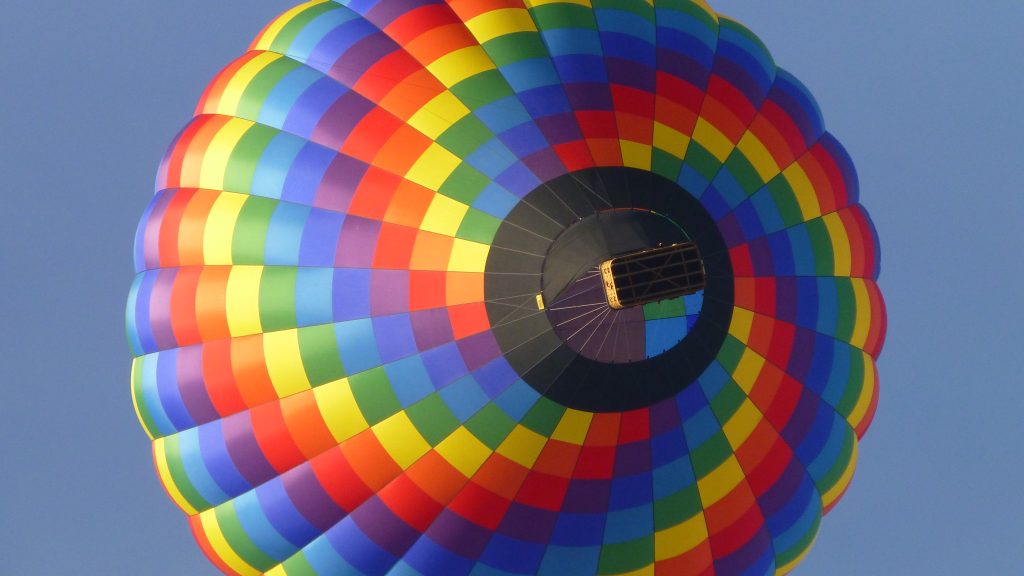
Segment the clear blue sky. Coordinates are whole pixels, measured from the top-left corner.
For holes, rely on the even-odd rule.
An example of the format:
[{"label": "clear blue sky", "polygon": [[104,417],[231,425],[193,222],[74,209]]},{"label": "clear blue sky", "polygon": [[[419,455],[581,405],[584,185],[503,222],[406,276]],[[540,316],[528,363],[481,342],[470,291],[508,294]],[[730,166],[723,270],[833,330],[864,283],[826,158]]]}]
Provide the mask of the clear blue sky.
[{"label": "clear blue sky", "polygon": [[[847,146],[859,169],[863,202],[875,219],[883,247],[882,286],[890,311],[889,338],[880,363],[882,394],[878,416],[864,443],[852,490],[825,521],[817,543],[797,574],[857,575],[872,574],[1009,574],[1024,571],[1024,496],[1018,479],[1024,472],[1024,399],[1018,347],[1022,319],[1024,180],[1024,75],[1022,71],[1024,4],[1016,1],[866,0],[857,2],[712,0],[713,7],[744,22],[766,42],[779,64],[805,82],[820,102],[828,128]],[[170,139],[187,120],[204,86],[217,70],[243,51],[252,37],[289,3],[254,0],[150,2],[119,0],[67,3],[6,0],[0,23],[0,266],[0,455],[0,573],[16,575],[110,574],[197,575],[214,573],[192,541],[184,517],[165,496],[152,469],[147,439],[133,414],[128,386],[129,356],[124,338],[123,307],[132,273],[131,246],[134,227],[150,197],[158,160]]]}]

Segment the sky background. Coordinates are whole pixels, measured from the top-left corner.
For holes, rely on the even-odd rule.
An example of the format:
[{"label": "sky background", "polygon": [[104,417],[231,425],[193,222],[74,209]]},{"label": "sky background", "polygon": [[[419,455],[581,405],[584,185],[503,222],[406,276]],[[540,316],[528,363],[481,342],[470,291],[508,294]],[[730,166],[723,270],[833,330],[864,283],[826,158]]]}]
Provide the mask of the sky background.
[{"label": "sky background", "polygon": [[[829,129],[848,149],[859,170],[862,200],[876,223],[883,251],[881,285],[889,310],[889,336],[879,364],[882,390],[878,415],[861,448],[857,474],[846,497],[824,521],[817,543],[795,575],[1024,574],[1024,500],[1019,479],[1024,471],[1024,392],[1019,333],[1022,322],[1024,182],[1024,60],[1024,3],[1014,0],[711,1],[712,7],[745,23],[766,42],[777,63],[800,78],[817,98]],[[129,390],[129,356],[123,328],[124,304],[132,277],[131,250],[135,225],[149,201],[158,161],[171,137],[186,123],[205,85],[220,68],[239,55],[267,21],[291,5],[291,1],[221,0],[51,2],[5,0],[0,30],[0,396],[0,574],[214,575],[192,538],[184,516],[163,493],[152,465],[148,439],[134,416]]]}]

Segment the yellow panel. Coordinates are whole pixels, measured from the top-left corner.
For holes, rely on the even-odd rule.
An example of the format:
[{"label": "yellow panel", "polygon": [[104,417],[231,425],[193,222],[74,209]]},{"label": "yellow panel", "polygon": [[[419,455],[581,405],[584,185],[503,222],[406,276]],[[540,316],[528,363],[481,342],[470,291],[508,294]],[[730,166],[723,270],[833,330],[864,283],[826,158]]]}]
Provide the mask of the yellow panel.
[{"label": "yellow panel", "polygon": [[684,158],[690,141],[690,137],[666,125],[656,122],[654,123],[653,140],[654,147],[659,149],[680,159]]},{"label": "yellow panel", "polygon": [[871,300],[867,288],[865,279],[853,278],[850,283],[854,293],[855,309],[855,319],[854,328],[851,336],[850,343],[853,347],[861,348],[865,345],[871,326]]},{"label": "yellow panel", "polygon": [[472,76],[495,68],[494,64],[483,49],[479,46],[471,46],[453,51],[439,58],[426,67],[443,84],[449,88]]},{"label": "yellow panel", "polygon": [[465,24],[480,45],[497,37],[513,33],[537,30],[532,18],[526,10],[519,8],[510,8],[488,11],[468,20]]},{"label": "yellow panel", "polygon": [[283,564],[278,564],[266,572],[265,571],[265,576],[288,576],[288,575],[283,566]]},{"label": "yellow panel", "polygon": [[749,394],[753,387],[765,363],[765,359],[761,356],[749,348],[745,348],[744,352],[732,375],[736,383],[743,389],[745,393]]},{"label": "yellow panel", "polygon": [[430,450],[430,445],[420,434],[406,413],[402,411],[373,426],[373,431],[391,457],[403,470],[409,468],[413,463]]},{"label": "yellow panel", "polygon": [[188,515],[193,515],[197,513],[197,509],[190,504],[180,491],[175,483],[167,465],[167,457],[164,438],[158,438],[152,443],[153,455],[159,478],[165,490],[174,502]]},{"label": "yellow panel", "polygon": [[436,452],[468,478],[473,476],[491,454],[493,452],[464,427],[460,426],[437,446]]},{"label": "yellow panel", "polygon": [[702,117],[697,120],[694,132],[693,139],[706,149],[721,163],[725,161],[735,146],[730,140],[708,121]]},{"label": "yellow panel", "polygon": [[235,337],[260,333],[262,329],[259,310],[259,290],[261,277],[263,270],[263,266],[233,266],[228,277],[226,293],[226,314],[230,335]]},{"label": "yellow panel", "polygon": [[659,561],[679,556],[693,549],[708,538],[708,534],[706,522],[702,512],[698,512],[698,514],[672,527],[655,533],[655,560]]},{"label": "yellow panel", "polygon": [[734,455],[730,456],[727,460],[703,478],[697,480],[702,506],[706,509],[719,501],[731,492],[745,477],[743,472]]},{"label": "yellow panel", "polygon": [[580,411],[567,408],[552,435],[552,438],[565,442],[578,445],[582,445],[586,436],[593,417],[593,413]]},{"label": "yellow panel", "polygon": [[311,7],[329,1],[327,0],[313,0],[294,7],[285,12],[271,23],[259,38],[257,43],[251,48],[255,50],[268,50],[271,46],[273,42],[284,27],[294,19],[297,15]]},{"label": "yellow panel", "polygon": [[521,425],[517,425],[498,448],[497,452],[527,468],[531,468],[538,457],[545,444],[545,438]]},{"label": "yellow panel", "polygon": [[215,515],[215,509],[210,509],[203,512],[200,516],[201,527],[214,551],[220,559],[232,569],[244,576],[256,576],[262,573],[247,563],[238,556],[228,542],[220,528]]},{"label": "yellow panel", "polygon": [[478,272],[482,273],[485,269],[490,246],[472,241],[456,238],[454,240],[449,262],[448,267],[448,272]]},{"label": "yellow panel", "polygon": [[806,174],[798,163],[792,163],[782,174],[794,192],[797,202],[800,207],[803,220],[806,221],[819,216],[821,212],[817,196],[812,184]]},{"label": "yellow panel", "polygon": [[738,307],[734,307],[732,320],[729,327],[729,333],[741,342],[748,343],[754,315],[753,311]]},{"label": "yellow panel", "polygon": [[279,398],[284,398],[312,387],[302,363],[297,329],[291,329],[267,333],[263,334],[263,346],[266,366],[272,383]]},{"label": "yellow panel", "polygon": [[763,183],[767,182],[776,176],[780,173],[780,168],[775,160],[761,141],[752,132],[746,132],[738,144],[737,148],[753,166],[758,173]]},{"label": "yellow panel", "polygon": [[619,576],[655,576],[654,565],[650,564],[648,565],[633,571],[618,573]]},{"label": "yellow panel", "polygon": [[821,498],[823,507],[827,508],[833,504],[839,499],[851,483],[854,473],[859,454],[859,444],[854,433],[850,432],[853,437],[853,447],[850,459],[845,470],[835,485],[822,495]]},{"label": "yellow panel", "polygon": [[438,233],[450,237],[455,236],[469,207],[462,203],[441,194],[435,194],[428,208],[420,227],[423,230]]},{"label": "yellow panel", "polygon": [[214,202],[207,218],[203,234],[203,259],[205,265],[232,265],[232,240],[234,233],[234,228],[240,211],[248,196],[234,193],[221,193]]},{"label": "yellow panel", "polygon": [[471,111],[449,91],[445,91],[433,98],[419,110],[408,120],[408,124],[432,139],[436,139],[450,127]]},{"label": "yellow panel", "polygon": [[216,108],[206,112],[232,116],[237,114],[240,101],[245,91],[256,76],[269,65],[283,57],[279,54],[271,52],[262,52],[251,59],[234,73],[220,94]]},{"label": "yellow panel", "polygon": [[620,147],[623,159],[623,166],[646,170],[651,170],[651,146],[627,140],[620,140]]},{"label": "yellow panel", "polygon": [[847,419],[853,428],[857,428],[866,416],[871,405],[871,401],[875,393],[875,389],[877,385],[877,369],[871,356],[865,352],[861,352],[863,357],[864,369],[864,380],[860,395],[850,414]]},{"label": "yellow panel", "polygon": [[434,141],[417,160],[405,176],[409,180],[435,191],[439,189],[444,182],[461,162],[459,158],[438,144]]},{"label": "yellow panel", "polygon": [[214,190],[223,190],[224,178],[227,164],[238,142],[247,131],[255,124],[251,121],[234,118],[224,124],[212,139],[203,153],[199,179],[199,187]]},{"label": "yellow panel", "polygon": [[843,223],[837,213],[833,212],[826,215],[822,218],[829,235],[833,249],[834,257],[834,276],[845,277],[850,276],[852,269],[852,263],[849,236],[848,236]]},{"label": "yellow panel", "polygon": [[762,415],[749,399],[745,399],[737,410],[723,426],[723,430],[726,436],[734,450],[738,449],[745,443],[747,439],[762,419]]},{"label": "yellow panel", "polygon": [[339,443],[361,432],[367,428],[368,424],[360,410],[352,392],[348,379],[346,378],[322,385],[313,390],[315,400],[325,423],[335,440]]}]

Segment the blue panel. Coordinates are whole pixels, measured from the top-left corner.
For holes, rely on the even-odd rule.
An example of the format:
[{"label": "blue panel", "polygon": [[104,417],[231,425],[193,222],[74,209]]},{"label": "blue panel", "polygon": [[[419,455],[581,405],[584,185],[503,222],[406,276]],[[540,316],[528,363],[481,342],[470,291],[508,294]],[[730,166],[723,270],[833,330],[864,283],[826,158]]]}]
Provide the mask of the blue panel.
[{"label": "blue panel", "polygon": [[404,313],[390,316],[376,316],[372,319],[375,337],[381,360],[386,363],[414,354],[418,351],[409,315]]},{"label": "blue panel", "polygon": [[267,517],[255,491],[251,491],[238,496],[228,505],[233,507],[237,518],[245,533],[260,550],[278,562],[283,561],[295,553],[298,548],[289,542],[276,530]]},{"label": "blue panel", "polygon": [[654,523],[652,503],[623,510],[612,510],[608,511],[604,540],[605,544],[621,543],[649,536],[652,532]]},{"label": "blue panel", "polygon": [[313,209],[309,213],[301,239],[299,254],[299,266],[318,266],[331,267],[334,263],[338,239],[345,218],[345,214],[318,209]]},{"label": "blue panel", "polygon": [[426,369],[419,355],[408,357],[386,365],[384,369],[395,393],[403,408],[407,408],[435,391]]},{"label": "blue panel", "polygon": [[296,508],[285,490],[281,477],[279,477],[258,487],[256,491],[257,497],[268,519],[278,533],[294,545],[297,550],[318,536],[320,532],[317,528],[309,523]]},{"label": "blue panel", "polygon": [[251,195],[277,199],[282,197],[289,170],[304,145],[304,141],[296,136],[284,133],[280,133],[275,136],[264,150],[254,174],[250,190]]},{"label": "blue panel", "polygon": [[374,332],[374,327],[370,318],[335,324],[335,331],[337,346],[347,375],[356,374],[380,365],[381,361],[377,347],[377,342]]},{"label": "blue panel", "polygon": [[313,268],[301,267],[296,270],[295,301],[296,322],[299,327],[327,324],[333,322],[332,299],[333,271],[329,268]]},{"label": "blue panel", "polygon": [[332,293],[333,315],[336,321],[366,318],[370,317],[370,270],[338,268],[333,271],[333,284]]},{"label": "blue panel", "polygon": [[299,260],[301,241],[306,221],[310,213],[310,207],[281,202],[276,207],[271,217],[267,231],[264,249],[264,260],[266,265],[277,266],[298,266]]}]

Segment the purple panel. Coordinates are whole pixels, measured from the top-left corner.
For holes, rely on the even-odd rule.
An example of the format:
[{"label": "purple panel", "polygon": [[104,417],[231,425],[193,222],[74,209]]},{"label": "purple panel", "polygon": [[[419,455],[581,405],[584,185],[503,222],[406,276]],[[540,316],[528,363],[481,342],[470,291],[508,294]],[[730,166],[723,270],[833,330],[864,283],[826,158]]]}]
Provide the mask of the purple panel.
[{"label": "purple panel", "polygon": [[345,516],[345,511],[334,503],[330,496],[326,493],[313,471],[311,465],[307,462],[292,470],[282,476],[284,488],[295,507],[304,518],[321,532],[325,532]]},{"label": "purple panel", "polygon": [[177,268],[162,268],[157,274],[150,293],[148,310],[149,314],[149,323],[157,349],[164,350],[179,346],[178,345],[171,326],[171,310],[170,301],[174,282],[177,272]]},{"label": "purple panel", "polygon": [[658,403],[653,405],[649,408],[650,420],[650,429],[652,437],[679,430],[681,422],[676,404],[674,398],[670,397]]},{"label": "purple panel", "polygon": [[282,200],[306,206],[312,205],[318,189],[329,167],[336,156],[335,152],[311,142],[304,145],[292,162],[285,180],[281,197]]},{"label": "purple panel", "polygon": [[[153,269],[160,266],[160,248],[159,243],[160,225],[167,207],[177,191],[177,189],[158,192],[147,209],[150,212],[148,216],[143,218],[144,226],[140,224],[140,228],[136,243],[136,250],[142,249],[142,260],[138,262],[138,252],[137,254],[136,271],[141,272],[140,264],[146,269]],[[140,236],[142,241],[138,241]]]},{"label": "purple panel", "polygon": [[209,397],[204,383],[202,371],[202,348],[198,345],[178,349],[177,354],[176,371],[178,382],[178,386],[183,402],[192,418],[198,422],[209,422],[221,418]]},{"label": "purple panel", "polygon": [[371,314],[374,316],[391,315],[408,311],[409,293],[409,272],[405,270],[390,270],[376,269],[371,271],[370,291],[371,307]]},{"label": "purple panel", "polygon": [[711,73],[702,63],[676,51],[659,47],[657,51],[658,68],[661,73],[671,75],[686,81],[701,91],[705,90]]},{"label": "purple panel", "polygon": [[562,506],[562,512],[579,513],[606,513],[611,491],[611,480],[591,480],[575,479],[571,481]]},{"label": "purple panel", "polygon": [[569,172],[558,156],[551,148],[545,148],[527,157],[522,159],[523,163],[539,178],[543,181],[548,181]]},{"label": "purple panel", "polygon": [[543,544],[547,543],[554,529],[559,513],[529,506],[516,502],[512,502],[498,528],[498,532],[519,540]]},{"label": "purple panel", "polygon": [[338,98],[329,109],[325,112],[312,132],[312,139],[336,150],[340,149],[353,129],[375,106],[374,104],[356,92],[350,91]]},{"label": "purple panel", "polygon": [[634,61],[617,58],[606,57],[605,62],[610,82],[639,89],[652,94],[656,91],[655,82],[655,72],[653,68]]},{"label": "purple panel", "polygon": [[805,470],[799,460],[793,457],[782,474],[769,488],[764,494],[757,498],[762,514],[767,518],[771,518],[780,512],[789,504],[794,495],[798,490],[806,474]]},{"label": "purple panel", "polygon": [[492,333],[488,330],[458,341],[458,346],[468,368],[473,371],[481,367],[501,355],[501,350]]},{"label": "purple panel", "polygon": [[464,557],[474,559],[481,555],[490,539],[492,532],[463,518],[446,508],[428,529],[426,535],[432,540],[441,546]]},{"label": "purple panel", "polygon": [[354,86],[369,67],[400,48],[382,32],[378,32],[366,37],[358,42],[348,51],[339,58],[327,74],[347,86]]},{"label": "purple panel", "polygon": [[576,111],[588,111],[593,110],[608,111],[613,109],[611,97],[607,84],[581,83],[574,83],[565,85],[565,89],[573,106]]},{"label": "purple panel", "polygon": [[249,413],[242,412],[220,420],[228,453],[238,470],[250,485],[257,486],[276,476],[277,473],[266,459],[253,434]]},{"label": "purple panel", "polygon": [[649,441],[641,441],[632,443],[619,445],[616,449],[614,465],[614,476],[618,477],[625,476],[631,476],[645,473],[651,471],[651,454]]},{"label": "purple panel", "polygon": [[801,397],[784,428],[780,433],[789,446],[795,450],[801,444],[813,425],[820,406],[820,399],[806,389],[802,389]]},{"label": "purple panel", "polygon": [[375,3],[373,8],[364,13],[365,18],[375,24],[382,29],[397,19],[418,8],[425,6],[440,4],[440,0],[388,0]]},{"label": "purple panel", "polygon": [[334,263],[336,267],[363,268],[371,268],[381,223],[375,220],[349,215],[345,220],[337,241],[337,251]]},{"label": "purple panel", "polygon": [[392,555],[400,557],[409,549],[420,535],[420,532],[408,525],[394,514],[381,500],[378,496],[374,495],[352,512],[351,516],[355,523],[373,542]]},{"label": "purple panel", "polygon": [[345,156],[335,156],[324,175],[317,189],[312,205],[315,207],[338,212],[346,212],[357,187],[367,169],[367,164],[353,158]]},{"label": "purple panel", "polygon": [[347,89],[330,78],[324,77],[310,85],[291,108],[282,126],[283,131],[322,143],[320,139],[310,138],[326,111],[332,107],[345,93]]},{"label": "purple panel", "polygon": [[453,341],[454,337],[450,320],[446,308],[435,308],[410,313],[410,317],[418,349],[422,351],[431,349]]},{"label": "purple panel", "polygon": [[583,138],[575,118],[572,113],[563,113],[535,119],[535,122],[548,141],[552,144],[557,144],[576,141]]}]

